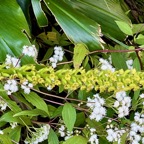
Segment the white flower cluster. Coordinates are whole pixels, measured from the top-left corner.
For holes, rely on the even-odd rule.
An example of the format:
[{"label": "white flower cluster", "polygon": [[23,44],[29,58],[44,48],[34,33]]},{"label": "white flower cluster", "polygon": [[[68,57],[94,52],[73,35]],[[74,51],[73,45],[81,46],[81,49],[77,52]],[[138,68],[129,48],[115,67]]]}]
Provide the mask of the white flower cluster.
[{"label": "white flower cluster", "polygon": [[15,57],[13,57],[7,54],[6,56],[5,63],[7,69],[11,67],[20,67],[20,60]]},{"label": "white flower cluster", "polygon": [[99,142],[96,132],[95,134],[96,130],[95,128],[90,128],[90,136],[89,140],[90,144],[99,144]]},{"label": "white flower cluster", "polygon": [[4,84],[4,90],[6,90],[8,95],[12,95],[11,94],[18,91],[17,81],[13,79],[11,80],[7,80],[7,83]]},{"label": "white flower cluster", "polygon": [[62,61],[63,59],[64,51],[63,51],[61,46],[55,46],[54,49],[54,55],[51,57],[49,59],[53,68],[55,68],[58,61]]},{"label": "white flower cluster", "polygon": [[59,126],[58,132],[62,138],[63,136],[65,140],[66,140],[72,137],[73,135],[73,131],[71,132],[66,130],[66,127],[63,125],[62,124],[60,128]]},{"label": "white flower cluster", "polygon": [[120,144],[121,138],[121,137],[126,131],[123,129],[118,129],[117,127],[113,127],[113,125],[108,126],[110,125],[107,126],[108,129],[106,130],[108,135],[107,137],[106,137],[109,142],[118,142],[116,143]]},{"label": "white flower cluster", "polygon": [[35,46],[36,45],[28,46],[24,45],[23,48],[22,52],[25,56],[26,55],[36,58],[38,53],[37,54],[37,50]]},{"label": "white flower cluster", "polygon": [[6,110],[7,106],[7,104],[1,97],[0,99],[0,107],[1,111],[2,111]]},{"label": "white flower cluster", "polygon": [[48,124],[44,125],[42,127],[38,128],[36,128],[36,132],[33,132],[30,139],[30,137],[28,137],[26,138],[24,142],[26,143],[24,144],[37,144],[47,139],[48,139],[48,137],[50,129],[50,125]]},{"label": "white flower cluster", "polygon": [[118,117],[121,118],[128,115],[129,113],[129,108],[131,105],[131,98],[128,96],[127,95],[125,91],[119,91],[121,92],[117,92],[116,95],[116,99],[117,99],[114,104],[114,107],[118,109]]},{"label": "white flower cluster", "polygon": [[106,60],[102,58],[99,59],[99,60],[101,64],[101,69],[104,70],[109,70],[113,72],[115,71],[115,67],[114,69],[113,67],[110,62],[109,62]]},{"label": "white flower cluster", "polygon": [[131,59],[129,60],[126,61],[126,62],[128,69],[133,69],[133,60]]},{"label": "white flower cluster", "polygon": [[139,144],[140,142],[141,140],[142,142],[142,144],[144,144],[144,137],[142,137],[142,134],[144,136],[144,114],[140,114],[139,112],[136,112],[134,117],[134,121],[131,125],[130,134],[129,132],[129,137],[131,141],[131,144]]},{"label": "white flower cluster", "polygon": [[26,81],[22,83],[21,87],[24,91],[24,93],[29,94],[30,92],[30,88],[33,88],[33,84],[32,83],[28,83],[28,80],[26,80]]},{"label": "white flower cluster", "polygon": [[95,119],[93,120],[100,121],[106,114],[106,108],[102,106],[105,104],[105,100],[98,95],[100,94],[96,94],[95,93],[94,98],[91,99],[89,96],[87,99],[87,105],[92,111],[92,113],[90,115],[90,119]]}]

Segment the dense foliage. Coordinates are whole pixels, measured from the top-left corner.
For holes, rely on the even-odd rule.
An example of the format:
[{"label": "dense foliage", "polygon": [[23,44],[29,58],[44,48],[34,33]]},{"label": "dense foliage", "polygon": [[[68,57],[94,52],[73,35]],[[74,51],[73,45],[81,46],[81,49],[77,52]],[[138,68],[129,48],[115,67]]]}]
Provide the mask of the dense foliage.
[{"label": "dense foliage", "polygon": [[123,0],[43,0],[5,0],[0,3],[0,49],[1,53],[0,62],[0,124],[0,142],[4,144],[48,144],[107,144],[111,143],[116,144],[144,144],[144,75],[143,71],[144,67],[144,40],[144,35],[143,0],[137,0],[135,1]]}]

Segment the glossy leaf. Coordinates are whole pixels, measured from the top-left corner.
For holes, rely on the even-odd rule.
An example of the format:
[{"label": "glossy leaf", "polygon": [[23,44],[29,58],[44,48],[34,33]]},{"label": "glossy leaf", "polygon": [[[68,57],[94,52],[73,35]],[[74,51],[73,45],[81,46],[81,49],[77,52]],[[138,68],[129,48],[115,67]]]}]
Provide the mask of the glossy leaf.
[{"label": "glossy leaf", "polygon": [[74,68],[79,68],[81,64],[85,57],[89,52],[87,49],[87,48],[84,44],[80,43],[76,45],[75,44],[74,50],[74,54],[73,58]]},{"label": "glossy leaf", "polygon": [[73,128],[76,120],[76,111],[74,107],[69,103],[66,103],[63,108],[62,113],[62,117],[64,121],[64,123],[66,126],[68,130],[68,131],[72,131]]},{"label": "glossy leaf", "polygon": [[45,2],[47,6],[53,14],[55,17],[57,21],[64,31],[65,33],[72,42],[76,44],[79,43],[85,43],[91,51],[92,50],[101,49],[100,38],[100,27],[97,23],[86,16],[77,11],[63,1],[51,0],[45,0]]},{"label": "glossy leaf", "polygon": [[23,93],[24,96],[28,102],[29,102],[38,109],[42,110],[43,111],[48,115],[49,115],[48,108],[46,104],[43,99],[34,92],[29,93],[31,94],[27,94]]},{"label": "glossy leaf", "polygon": [[73,8],[79,11],[84,14],[88,17],[95,21],[101,25],[102,31],[104,34],[108,34],[113,37],[119,40],[123,40],[125,37],[123,33],[120,30],[115,22],[116,20],[123,21],[127,23],[130,23],[130,19],[128,18],[123,10],[120,5],[120,2],[117,0],[96,0],[98,1],[90,0],[65,0],[66,3],[73,6]]},{"label": "glossy leaf", "polygon": [[31,0],[32,5],[35,16],[37,20],[39,26],[42,27],[47,26],[48,25],[48,21],[46,16],[41,7],[41,1],[39,0]]},{"label": "glossy leaf", "polygon": [[[3,62],[5,59],[5,55],[8,54],[14,55],[18,57],[21,55],[23,45],[31,45],[31,44],[28,38],[25,33],[25,32],[29,34],[29,28],[27,24],[27,22],[23,13],[20,7],[16,1],[10,0],[6,0],[0,3],[0,20],[1,18],[0,25],[0,49],[1,53],[0,62]],[[22,62],[25,64],[26,63],[31,63],[35,62],[31,59],[27,58],[22,58]]]},{"label": "glossy leaf", "polygon": [[87,144],[87,139],[79,135],[80,136],[74,136],[65,141],[63,144]]}]

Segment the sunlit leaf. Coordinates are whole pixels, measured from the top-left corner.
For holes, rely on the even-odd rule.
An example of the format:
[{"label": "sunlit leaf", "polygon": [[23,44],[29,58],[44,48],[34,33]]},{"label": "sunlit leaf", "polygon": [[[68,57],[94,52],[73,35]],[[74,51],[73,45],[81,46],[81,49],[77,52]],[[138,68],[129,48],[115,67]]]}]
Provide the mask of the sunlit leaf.
[{"label": "sunlit leaf", "polygon": [[85,57],[89,52],[87,49],[87,47],[83,44],[79,44],[81,43],[77,44],[74,48],[74,54],[73,58],[74,68],[79,68],[81,64]]},{"label": "sunlit leaf", "polygon": [[49,133],[48,140],[48,144],[59,144],[59,141],[57,136],[53,129],[51,128]]}]

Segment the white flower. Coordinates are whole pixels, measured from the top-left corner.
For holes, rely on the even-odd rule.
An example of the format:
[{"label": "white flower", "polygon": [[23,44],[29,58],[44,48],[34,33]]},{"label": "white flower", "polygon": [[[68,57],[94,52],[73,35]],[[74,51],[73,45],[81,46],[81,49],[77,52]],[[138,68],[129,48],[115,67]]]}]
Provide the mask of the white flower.
[{"label": "white flower", "polygon": [[120,101],[115,101],[114,106],[114,107],[118,107],[120,105],[119,102]]},{"label": "white flower", "polygon": [[99,60],[102,65],[101,64],[101,69],[104,70],[109,70],[113,72],[115,71],[115,67],[114,69],[112,66],[108,61],[101,58]]},{"label": "white flower", "polygon": [[52,90],[52,88],[53,87],[49,86],[47,88],[48,91]]},{"label": "white flower", "polygon": [[0,134],[4,135],[3,134],[5,133],[1,130],[0,129]]},{"label": "white flower", "polygon": [[143,92],[140,96],[140,98],[144,98],[144,94]]},{"label": "white flower", "polygon": [[6,67],[7,69],[11,67],[20,67],[20,60],[7,54],[6,57],[5,61]]},{"label": "white flower", "polygon": [[106,111],[105,107],[102,106],[106,103],[105,102],[104,99],[99,96],[99,94],[95,94],[93,99],[92,99],[88,97],[87,100],[87,104],[86,104],[92,111],[90,115],[90,119],[96,119],[94,120],[99,121],[106,115]]},{"label": "white flower", "polygon": [[126,62],[128,69],[133,69],[133,60],[131,59],[129,60],[126,61]]},{"label": "white flower", "polygon": [[99,144],[99,141],[97,137],[97,134],[94,134],[90,137],[89,142],[92,144]]},{"label": "white flower", "polygon": [[7,92],[8,95],[12,95],[10,94],[18,91],[17,81],[15,80],[7,80],[7,83],[5,83],[4,88]]},{"label": "white flower", "polygon": [[31,45],[33,46],[23,46],[23,51],[21,52],[25,55],[26,55],[36,58],[37,56],[37,50],[35,46],[36,45]]},{"label": "white flower", "polygon": [[12,129],[13,129],[17,126],[17,122],[14,122],[10,123]]},{"label": "white flower", "polygon": [[33,88],[33,84],[32,83],[28,83],[28,80],[26,80],[26,81],[22,83],[21,87],[24,91],[25,94],[29,94],[30,92],[30,88]]},{"label": "white flower", "polygon": [[58,46],[55,46],[54,49],[54,55],[53,56],[49,58],[49,62],[50,61],[53,68],[56,68],[57,64],[58,61],[62,61],[63,60],[64,50],[63,52],[62,47]]}]

